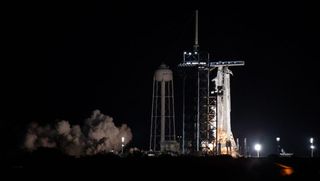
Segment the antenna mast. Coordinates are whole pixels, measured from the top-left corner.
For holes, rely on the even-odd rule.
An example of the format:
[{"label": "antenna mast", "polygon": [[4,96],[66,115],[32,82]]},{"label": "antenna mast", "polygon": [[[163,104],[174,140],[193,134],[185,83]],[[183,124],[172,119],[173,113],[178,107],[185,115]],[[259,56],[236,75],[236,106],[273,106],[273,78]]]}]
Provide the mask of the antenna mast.
[{"label": "antenna mast", "polygon": [[199,47],[198,40],[198,10],[196,10],[195,23],[195,39],[194,50],[195,52],[198,51]]}]

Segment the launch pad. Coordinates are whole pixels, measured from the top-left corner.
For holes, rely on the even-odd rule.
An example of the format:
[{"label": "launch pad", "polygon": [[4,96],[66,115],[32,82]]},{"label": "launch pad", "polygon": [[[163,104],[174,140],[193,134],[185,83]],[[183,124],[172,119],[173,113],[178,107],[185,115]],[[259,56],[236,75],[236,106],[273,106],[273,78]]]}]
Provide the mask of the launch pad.
[{"label": "launch pad", "polygon": [[[229,67],[244,65],[244,61],[218,61],[210,59],[209,53],[199,50],[198,35],[198,11],[196,11],[195,32],[195,43],[191,52],[183,52],[183,62],[177,65],[182,77],[182,138],[181,153],[184,154],[194,153],[218,155],[230,155],[234,157],[238,156],[239,150],[232,133],[231,128],[231,107],[230,76],[232,73]],[[168,69],[165,65],[161,65],[154,75],[153,95],[150,134],[150,143],[149,148],[150,150],[163,152],[168,151],[178,151],[175,130],[175,119],[172,71]]]}]

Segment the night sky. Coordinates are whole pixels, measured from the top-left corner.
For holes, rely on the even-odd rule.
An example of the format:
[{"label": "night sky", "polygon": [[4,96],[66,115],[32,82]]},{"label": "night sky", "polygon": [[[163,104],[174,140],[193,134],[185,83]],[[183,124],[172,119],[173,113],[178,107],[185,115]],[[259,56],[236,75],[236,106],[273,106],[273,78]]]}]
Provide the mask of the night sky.
[{"label": "night sky", "polygon": [[[1,140],[9,150],[16,150],[22,142],[28,124],[33,121],[43,124],[53,123],[58,119],[65,119],[75,124],[79,124],[90,115],[93,110],[98,109],[103,113],[112,116],[117,126],[126,123],[132,129],[133,139],[130,146],[147,149],[149,141],[149,129],[151,108],[153,73],[163,61],[174,70],[182,60],[183,50],[191,50],[194,42],[194,10],[199,8],[199,39],[200,49],[210,52],[213,60],[245,60],[245,66],[231,68],[234,74],[231,81],[232,121],[233,136],[241,138],[247,137],[250,144],[260,141],[264,148],[261,154],[265,156],[275,152],[275,137],[280,136],[282,145],[285,151],[304,155],[308,154],[308,137],[315,137],[316,144],[320,145],[319,107],[320,97],[320,79],[318,74],[319,48],[319,32],[317,27],[320,22],[315,9],[311,5],[292,3],[285,4],[271,3],[251,4],[231,3],[191,4],[186,2],[181,4],[133,3],[114,3],[107,1],[86,3],[52,3],[38,5],[14,15],[15,21],[10,22],[8,38],[13,38],[9,46],[14,45],[20,47],[12,52],[12,57],[8,58],[10,74],[3,74],[5,94],[2,108],[4,112],[1,122],[2,135]],[[177,87],[174,94],[179,95],[181,90]],[[177,124],[181,124],[180,116],[177,116]],[[177,101],[176,106],[178,110],[181,102]],[[175,82],[179,82],[178,76],[174,76]]]}]

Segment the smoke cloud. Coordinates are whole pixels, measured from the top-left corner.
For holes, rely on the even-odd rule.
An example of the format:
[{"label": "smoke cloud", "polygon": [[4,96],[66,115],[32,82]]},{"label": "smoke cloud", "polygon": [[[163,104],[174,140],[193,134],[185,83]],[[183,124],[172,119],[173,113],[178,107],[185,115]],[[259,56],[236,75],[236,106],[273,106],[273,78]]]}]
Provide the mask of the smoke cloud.
[{"label": "smoke cloud", "polygon": [[123,124],[119,127],[116,127],[113,121],[112,117],[102,114],[98,109],[92,112],[91,117],[85,120],[84,125],[82,128],[78,125],[71,125],[68,121],[64,120],[60,121],[53,126],[48,125],[43,127],[38,125],[37,123],[32,123],[28,129],[25,139],[24,146],[27,149],[31,151],[35,150],[40,147],[54,148],[58,148],[67,154],[74,156],[91,155],[99,153],[106,153],[112,151],[116,152],[122,150],[122,142],[121,138],[124,137],[124,145],[128,144],[131,141],[132,137],[131,129],[125,124]]}]

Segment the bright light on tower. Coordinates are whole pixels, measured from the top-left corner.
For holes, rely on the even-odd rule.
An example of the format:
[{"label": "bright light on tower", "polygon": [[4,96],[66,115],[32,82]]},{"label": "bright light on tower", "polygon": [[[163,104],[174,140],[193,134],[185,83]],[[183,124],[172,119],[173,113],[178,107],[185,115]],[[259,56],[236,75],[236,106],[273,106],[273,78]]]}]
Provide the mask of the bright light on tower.
[{"label": "bright light on tower", "polygon": [[254,148],[255,148],[256,151],[260,151],[261,149],[261,145],[260,144],[256,144]]},{"label": "bright light on tower", "polygon": [[313,151],[315,148],[315,146],[313,144],[314,140],[311,136],[310,141],[311,146],[310,144],[311,153],[311,157],[313,157]]},{"label": "bright light on tower", "polygon": [[125,137],[121,137],[122,144],[123,142],[124,144]]},{"label": "bright light on tower", "polygon": [[276,137],[277,145],[278,154],[282,153],[281,152],[280,141],[280,137]]},{"label": "bright light on tower", "polygon": [[255,144],[254,148],[257,152],[257,157],[259,157],[259,153],[262,147],[261,148],[261,144]]},{"label": "bright light on tower", "polygon": [[124,142],[125,138],[126,137],[121,137],[121,139],[122,145],[121,143],[122,150],[121,151],[123,155]]}]

